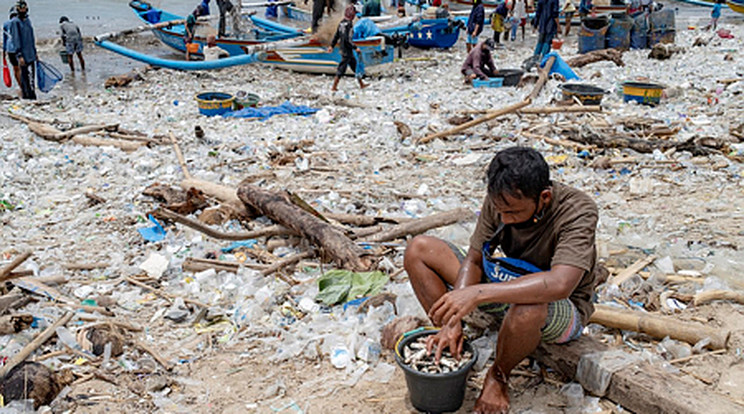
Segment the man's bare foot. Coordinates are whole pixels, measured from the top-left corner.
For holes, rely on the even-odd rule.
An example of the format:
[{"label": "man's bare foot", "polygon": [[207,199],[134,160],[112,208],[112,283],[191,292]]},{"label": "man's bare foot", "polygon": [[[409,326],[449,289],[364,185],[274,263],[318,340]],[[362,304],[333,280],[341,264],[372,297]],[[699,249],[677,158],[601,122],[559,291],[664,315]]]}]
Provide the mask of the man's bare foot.
[{"label": "man's bare foot", "polygon": [[500,372],[494,373],[493,366],[487,373],[482,391],[476,402],[473,410],[474,414],[508,414],[510,403],[508,393],[508,384],[503,377],[499,376]]},{"label": "man's bare foot", "polygon": [[360,83],[360,88],[363,89],[369,86],[369,84],[366,84],[362,83],[361,85]]},{"label": "man's bare foot", "polygon": [[337,90],[337,88],[333,87],[331,89],[332,92],[336,92]]}]

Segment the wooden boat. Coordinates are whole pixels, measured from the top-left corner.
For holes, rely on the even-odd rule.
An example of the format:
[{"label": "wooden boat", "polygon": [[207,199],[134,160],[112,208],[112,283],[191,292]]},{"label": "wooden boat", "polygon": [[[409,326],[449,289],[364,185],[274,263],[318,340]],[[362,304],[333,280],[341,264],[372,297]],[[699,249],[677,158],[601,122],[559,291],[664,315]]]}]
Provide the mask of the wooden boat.
[{"label": "wooden boat", "polygon": [[[407,18],[404,24],[397,19],[390,15],[380,15],[382,16],[363,17],[369,19],[380,25],[382,33],[388,36],[400,35],[405,37],[409,45],[419,48],[427,49],[434,48],[440,48],[444,49],[453,46],[457,41],[459,37],[459,33],[463,26],[455,19],[424,19],[409,23]],[[311,13],[305,10],[294,6],[287,6],[282,8],[284,15],[290,19],[306,23],[311,22]]]},{"label": "wooden boat", "polygon": [[[626,5],[601,4],[597,4],[596,0],[594,5],[596,13],[604,14],[607,13],[621,13],[625,11],[627,7]],[[484,7],[489,8],[495,8],[499,6],[504,0],[483,0]],[[471,7],[473,6],[473,0],[454,0],[455,3]],[[528,7],[528,13],[534,13],[534,8],[532,7]]]},{"label": "wooden boat", "polygon": [[[254,16],[249,17],[255,28],[251,33],[251,38],[217,38],[217,45],[229,53],[231,57],[260,52],[257,63],[263,63],[298,72],[334,74],[341,57],[338,48],[329,53],[326,48],[316,39],[304,35],[303,31],[272,21]],[[367,73],[378,70],[382,64],[391,63],[394,59],[394,49],[392,45],[387,45],[384,38],[380,36],[354,41],[361,51],[360,59]],[[142,0],[133,0],[128,4],[143,22],[157,26],[170,21],[183,22],[183,17],[159,9]],[[185,44],[183,40],[185,28],[182,22],[153,29],[154,35],[164,44],[177,51],[185,53]],[[199,56],[206,42],[206,37],[196,35],[193,42],[199,44],[199,52],[194,55]],[[120,53],[114,47],[108,49]],[[135,55],[130,53],[129,57]]]},{"label": "wooden boat", "polygon": [[744,1],[738,0],[727,0],[727,6],[732,10],[738,13],[744,14]]},{"label": "wooden boat", "polygon": [[436,48],[445,49],[453,46],[458,40],[460,31],[465,26],[459,20],[452,18],[443,18],[439,19],[425,19],[409,24],[382,29],[383,33],[389,35],[399,34],[407,37],[407,43],[412,46],[425,49]]}]

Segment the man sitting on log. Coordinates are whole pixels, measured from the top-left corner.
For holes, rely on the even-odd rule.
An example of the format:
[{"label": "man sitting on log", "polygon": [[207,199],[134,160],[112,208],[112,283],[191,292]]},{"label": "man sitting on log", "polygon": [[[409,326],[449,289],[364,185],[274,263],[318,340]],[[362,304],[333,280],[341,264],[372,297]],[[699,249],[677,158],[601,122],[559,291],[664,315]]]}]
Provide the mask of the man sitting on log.
[{"label": "man sitting on log", "polygon": [[486,322],[479,327],[500,325],[495,360],[487,374],[482,391],[474,407],[474,413],[507,413],[509,408],[508,379],[513,368],[536,349],[541,340],[547,343],[565,343],[578,338],[593,311],[592,298],[595,285],[606,275],[606,270],[596,263],[595,234],[599,211],[592,199],[581,191],[550,180],[548,166],[541,154],[531,148],[514,147],[499,151],[490,163],[487,174],[487,192],[467,254],[448,242],[429,236],[418,236],[409,243],[405,253],[404,265],[418,299],[434,323],[443,329],[431,336],[427,345],[430,353],[435,347],[437,360],[446,347],[459,356],[463,343],[463,320],[469,325],[477,320]]}]

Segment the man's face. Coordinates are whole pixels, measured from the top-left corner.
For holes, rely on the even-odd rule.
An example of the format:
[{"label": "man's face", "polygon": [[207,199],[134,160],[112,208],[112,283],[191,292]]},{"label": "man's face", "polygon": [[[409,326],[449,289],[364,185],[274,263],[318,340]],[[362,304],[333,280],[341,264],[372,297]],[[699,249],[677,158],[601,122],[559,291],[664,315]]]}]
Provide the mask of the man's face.
[{"label": "man's face", "polygon": [[503,194],[490,198],[496,210],[499,214],[501,222],[507,225],[524,223],[532,219],[540,209],[538,207],[543,208],[537,204],[542,204],[542,200],[536,201],[532,199],[524,197],[516,197],[504,192]]}]

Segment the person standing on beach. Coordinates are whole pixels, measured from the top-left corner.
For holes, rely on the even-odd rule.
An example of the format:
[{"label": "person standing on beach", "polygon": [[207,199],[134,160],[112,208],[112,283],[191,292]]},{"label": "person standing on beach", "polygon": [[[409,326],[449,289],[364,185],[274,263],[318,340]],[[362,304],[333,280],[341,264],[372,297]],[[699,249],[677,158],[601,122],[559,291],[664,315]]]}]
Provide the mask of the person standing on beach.
[{"label": "person standing on beach", "polygon": [[708,26],[706,26],[705,30],[711,30],[709,29],[716,30],[717,28],[717,23],[721,15],[721,12],[723,0],[716,0],[713,8],[711,12],[711,21]]},{"label": "person standing on beach", "polygon": [[535,16],[533,24],[538,30],[539,35],[537,44],[533,55],[540,58],[547,54],[550,50],[553,38],[557,36],[560,27],[559,20],[560,7],[558,0],[538,0]]},{"label": "person standing on beach", "polygon": [[473,7],[469,16],[467,24],[467,40],[466,45],[468,54],[474,46],[478,44],[478,37],[483,29],[485,18],[485,9],[482,0],[473,0]]},{"label": "person standing on beach", "polygon": [[238,31],[239,24],[236,20],[236,9],[230,0],[217,0],[217,4],[219,8],[219,13],[218,36],[221,37],[226,37],[226,15],[230,12],[233,25],[233,31],[232,35],[235,36],[239,30]]},{"label": "person standing on beach", "polygon": [[[526,40],[525,39],[525,28],[527,20],[526,5],[526,0],[515,0],[513,8],[513,15],[516,20],[518,25],[521,29],[522,35],[522,41]],[[516,30],[517,26],[512,27],[512,41],[516,40]]]},{"label": "person standing on beach", "polygon": [[3,59],[4,63],[7,57],[13,70],[14,77],[16,81],[16,84],[20,86],[20,70],[14,47],[13,46],[10,32],[11,20],[17,16],[17,14],[15,6],[11,6],[9,14],[9,19],[3,25]]},{"label": "person standing on beach", "polygon": [[332,53],[334,47],[338,44],[341,55],[341,60],[337,68],[336,75],[331,90],[335,92],[341,77],[346,73],[347,67],[351,68],[362,89],[368,86],[362,81],[363,73],[360,67],[362,62],[358,63],[354,55],[354,49],[358,53],[362,52],[352,43],[353,33],[353,21],[356,15],[356,10],[352,4],[345,9],[344,18],[339,24],[336,32],[328,49],[328,53]]},{"label": "person standing on beach", "polygon": [[28,6],[25,0],[19,0],[16,5],[17,16],[11,20],[10,32],[13,51],[16,55],[20,69],[20,83],[23,99],[36,99],[35,84],[35,65],[37,58],[34,30],[28,15]]},{"label": "person standing on beach", "polygon": [[195,33],[197,22],[197,18],[203,14],[204,10],[202,6],[198,5],[194,11],[187,16],[185,23],[184,41],[186,50],[186,61],[190,60],[192,50],[196,49],[198,52],[198,44],[195,49],[192,45],[194,41]]},{"label": "person standing on beach", "polygon": [[74,55],[77,55],[80,62],[81,71],[85,71],[85,62],[82,54],[83,48],[83,40],[78,26],[70,21],[67,16],[62,16],[59,20],[62,41],[68,55],[68,61],[71,71],[74,72]]},{"label": "person standing on beach", "polygon": [[569,36],[571,26],[571,22],[572,18],[576,11],[576,7],[574,5],[572,0],[565,0],[565,2],[562,10],[565,16],[565,23],[564,36]]},{"label": "person standing on beach", "polygon": [[[311,23],[311,29],[312,33],[316,33],[319,26],[320,20],[322,19],[326,5],[326,0],[313,0],[312,12]],[[307,4],[307,0],[305,0],[304,3]]]}]

